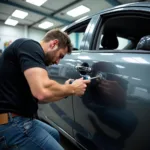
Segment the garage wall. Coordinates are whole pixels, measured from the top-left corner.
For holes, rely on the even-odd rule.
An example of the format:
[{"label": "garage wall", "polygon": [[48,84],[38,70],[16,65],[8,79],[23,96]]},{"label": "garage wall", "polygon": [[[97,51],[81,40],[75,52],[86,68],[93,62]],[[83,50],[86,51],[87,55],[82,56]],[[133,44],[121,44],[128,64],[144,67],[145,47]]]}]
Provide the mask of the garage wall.
[{"label": "garage wall", "polygon": [[46,32],[41,30],[30,28],[29,30],[26,26],[22,26],[18,25],[14,27],[12,26],[3,25],[5,24],[2,22],[0,22],[0,49],[3,51],[5,48],[4,44],[9,44],[15,40],[19,38],[24,38],[24,37],[33,39],[37,41],[40,41],[45,34]]},{"label": "garage wall", "polygon": [[17,28],[12,26],[11,28],[11,26],[7,26],[0,22],[0,49],[4,50],[5,46],[4,48],[4,43],[8,42],[10,43],[16,39],[22,37],[24,37],[24,32],[23,27],[19,26],[17,26]]},{"label": "garage wall", "polygon": [[[22,26],[18,25],[14,27],[12,26],[8,26],[3,24],[5,23],[1,22],[0,23],[0,49],[3,51],[5,48],[4,43],[8,42],[6,43],[8,44],[9,42],[9,44],[15,40],[19,38],[29,38],[33,39],[37,41],[40,41],[42,39],[46,32],[44,31],[33,28],[29,28],[28,30],[27,26]],[[75,47],[79,49],[79,46],[83,36],[83,34],[78,34],[74,33],[70,35],[71,40],[74,46]]]},{"label": "garage wall", "polygon": [[28,33],[28,37],[35,40],[39,42],[40,41],[41,41],[44,36],[46,32],[44,32],[44,31],[32,28],[30,28]]}]

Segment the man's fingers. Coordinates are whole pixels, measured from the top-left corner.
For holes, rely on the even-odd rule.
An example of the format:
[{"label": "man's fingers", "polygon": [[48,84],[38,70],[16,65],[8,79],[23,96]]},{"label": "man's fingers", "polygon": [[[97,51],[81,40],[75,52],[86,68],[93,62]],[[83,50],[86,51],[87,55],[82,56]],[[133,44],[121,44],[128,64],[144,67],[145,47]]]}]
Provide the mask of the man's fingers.
[{"label": "man's fingers", "polygon": [[86,86],[88,85],[84,84],[84,88],[88,87]]},{"label": "man's fingers", "polygon": [[84,83],[87,84],[91,82],[90,80],[84,80]]}]

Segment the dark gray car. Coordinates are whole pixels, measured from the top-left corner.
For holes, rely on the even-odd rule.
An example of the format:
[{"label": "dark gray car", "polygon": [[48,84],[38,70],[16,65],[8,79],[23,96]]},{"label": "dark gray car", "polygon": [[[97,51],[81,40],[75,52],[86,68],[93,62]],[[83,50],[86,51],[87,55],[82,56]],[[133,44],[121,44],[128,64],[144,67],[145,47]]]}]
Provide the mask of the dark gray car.
[{"label": "dark gray car", "polygon": [[81,148],[91,150],[150,150],[150,68],[150,52],[143,50],[135,50],[137,44],[141,37],[146,35],[150,35],[150,2],[145,3],[135,3],[123,5],[103,11],[81,21],[74,23],[66,28],[65,30],[70,36],[76,36],[76,41],[73,53],[71,55],[67,55],[58,65],[48,66],[49,77],[63,84],[69,78],[76,79],[82,76],[88,75],[92,77],[96,76],[100,76],[100,78],[91,80],[91,81],[84,95],[80,97],[76,96],[69,96],[60,101],[47,104],[39,104],[39,118],[54,126],[71,141]]}]

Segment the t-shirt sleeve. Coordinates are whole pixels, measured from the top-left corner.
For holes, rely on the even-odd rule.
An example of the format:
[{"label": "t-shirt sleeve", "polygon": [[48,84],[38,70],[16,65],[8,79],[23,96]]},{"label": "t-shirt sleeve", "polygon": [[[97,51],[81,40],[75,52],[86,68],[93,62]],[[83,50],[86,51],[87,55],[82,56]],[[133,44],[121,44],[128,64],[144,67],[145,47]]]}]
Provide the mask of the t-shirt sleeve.
[{"label": "t-shirt sleeve", "polygon": [[35,67],[39,67],[45,69],[46,71],[46,66],[44,62],[44,52],[40,45],[36,42],[31,40],[27,40],[29,41],[26,41],[20,45],[17,49],[17,54],[19,61],[22,72],[23,72],[28,69],[31,68]]}]

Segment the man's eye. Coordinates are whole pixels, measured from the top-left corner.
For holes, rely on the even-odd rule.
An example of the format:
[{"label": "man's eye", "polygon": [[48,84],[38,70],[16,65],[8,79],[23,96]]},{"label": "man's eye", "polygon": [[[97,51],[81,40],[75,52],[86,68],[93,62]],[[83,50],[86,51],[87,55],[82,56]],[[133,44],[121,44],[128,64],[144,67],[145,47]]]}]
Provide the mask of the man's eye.
[{"label": "man's eye", "polygon": [[64,56],[62,55],[60,56],[61,60]]}]

